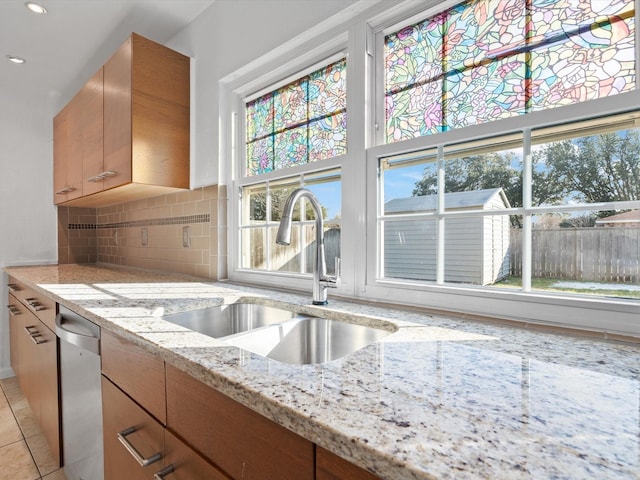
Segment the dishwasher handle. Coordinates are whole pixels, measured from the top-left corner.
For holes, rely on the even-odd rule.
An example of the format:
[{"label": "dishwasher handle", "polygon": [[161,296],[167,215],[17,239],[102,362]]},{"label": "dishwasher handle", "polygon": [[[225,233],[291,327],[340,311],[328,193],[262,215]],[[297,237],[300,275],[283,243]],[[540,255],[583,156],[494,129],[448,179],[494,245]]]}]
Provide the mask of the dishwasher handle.
[{"label": "dishwasher handle", "polygon": [[78,333],[64,328],[63,324],[64,316],[59,313],[55,318],[55,333],[60,339],[65,341],[82,349],[100,356],[100,341],[99,337]]}]

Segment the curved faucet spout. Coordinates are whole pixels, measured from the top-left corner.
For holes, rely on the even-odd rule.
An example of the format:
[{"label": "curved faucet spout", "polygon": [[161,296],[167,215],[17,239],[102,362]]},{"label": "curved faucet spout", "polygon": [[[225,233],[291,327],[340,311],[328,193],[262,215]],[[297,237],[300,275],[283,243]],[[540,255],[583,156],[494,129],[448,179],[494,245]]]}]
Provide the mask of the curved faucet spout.
[{"label": "curved faucet spout", "polygon": [[338,271],[335,277],[328,277],[326,274],[326,264],[324,244],[324,227],[322,209],[319,202],[313,193],[307,189],[303,188],[298,188],[290,194],[285,203],[279,227],[276,237],[276,243],[283,245],[290,245],[291,237],[292,219],[293,209],[298,200],[304,197],[308,200],[314,212],[315,218],[316,240],[316,252],[313,275],[313,304],[318,305],[327,305],[327,288],[336,288],[338,281]]}]

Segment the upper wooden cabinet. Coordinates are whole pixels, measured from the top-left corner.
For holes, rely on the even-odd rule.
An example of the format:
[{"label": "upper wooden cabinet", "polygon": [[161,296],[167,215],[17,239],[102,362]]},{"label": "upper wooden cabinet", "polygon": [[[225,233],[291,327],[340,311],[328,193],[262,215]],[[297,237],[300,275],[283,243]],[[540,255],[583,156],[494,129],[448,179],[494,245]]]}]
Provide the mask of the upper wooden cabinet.
[{"label": "upper wooden cabinet", "polygon": [[[133,33],[78,94],[54,119],[54,165],[55,203],[73,206],[98,207],[163,194],[173,189],[189,189],[190,58]],[[81,193],[78,193],[75,174],[82,171]]]},{"label": "upper wooden cabinet", "polygon": [[82,160],[82,91],[76,94],[72,99],[56,116],[53,123],[54,141],[54,203],[61,203],[81,197],[83,193],[82,188],[83,181]]}]

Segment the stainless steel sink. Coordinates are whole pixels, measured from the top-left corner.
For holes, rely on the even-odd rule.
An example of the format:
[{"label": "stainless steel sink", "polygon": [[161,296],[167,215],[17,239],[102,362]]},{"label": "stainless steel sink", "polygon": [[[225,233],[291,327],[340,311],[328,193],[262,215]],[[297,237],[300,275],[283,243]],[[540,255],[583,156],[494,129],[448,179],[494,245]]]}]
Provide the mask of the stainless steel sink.
[{"label": "stainless steel sink", "polygon": [[190,311],[164,316],[164,320],[204,334],[216,338],[223,337],[282,322],[293,318],[297,315],[292,311],[256,304],[244,303],[231,304]]},{"label": "stainless steel sink", "polygon": [[164,320],[221,340],[226,343],[281,362],[300,365],[324,363],[338,359],[380,340],[392,332],[387,330],[335,320],[299,314],[289,310],[249,303],[236,303],[164,316]]},{"label": "stainless steel sink", "polygon": [[336,360],[382,339],[391,332],[376,328],[323,318],[311,317],[300,317],[250,332],[233,336],[224,340],[230,344],[272,359],[287,363],[300,365],[305,364],[317,364]]}]

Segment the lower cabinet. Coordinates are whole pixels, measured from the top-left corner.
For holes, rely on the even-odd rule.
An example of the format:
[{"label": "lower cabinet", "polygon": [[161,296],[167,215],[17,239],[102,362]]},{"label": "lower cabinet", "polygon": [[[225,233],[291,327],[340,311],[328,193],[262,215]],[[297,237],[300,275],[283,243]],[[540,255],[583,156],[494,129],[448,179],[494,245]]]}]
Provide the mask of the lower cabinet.
[{"label": "lower cabinet", "polygon": [[145,479],[190,480],[228,480],[228,477],[200,457],[180,440],[170,433],[156,420],[107,379],[102,377],[105,480],[141,480]]},{"label": "lower cabinet", "polygon": [[49,446],[57,466],[61,466],[61,437],[58,383],[58,358],[57,337],[34,313],[16,298],[13,294],[9,294],[10,332],[11,364],[20,386],[31,408],[36,423],[40,426]]},{"label": "lower cabinet", "polygon": [[375,476],[333,454],[248,408],[173,366],[163,362],[161,358],[122,338],[102,331],[102,380],[105,480],[139,479],[196,480],[377,480]]}]

